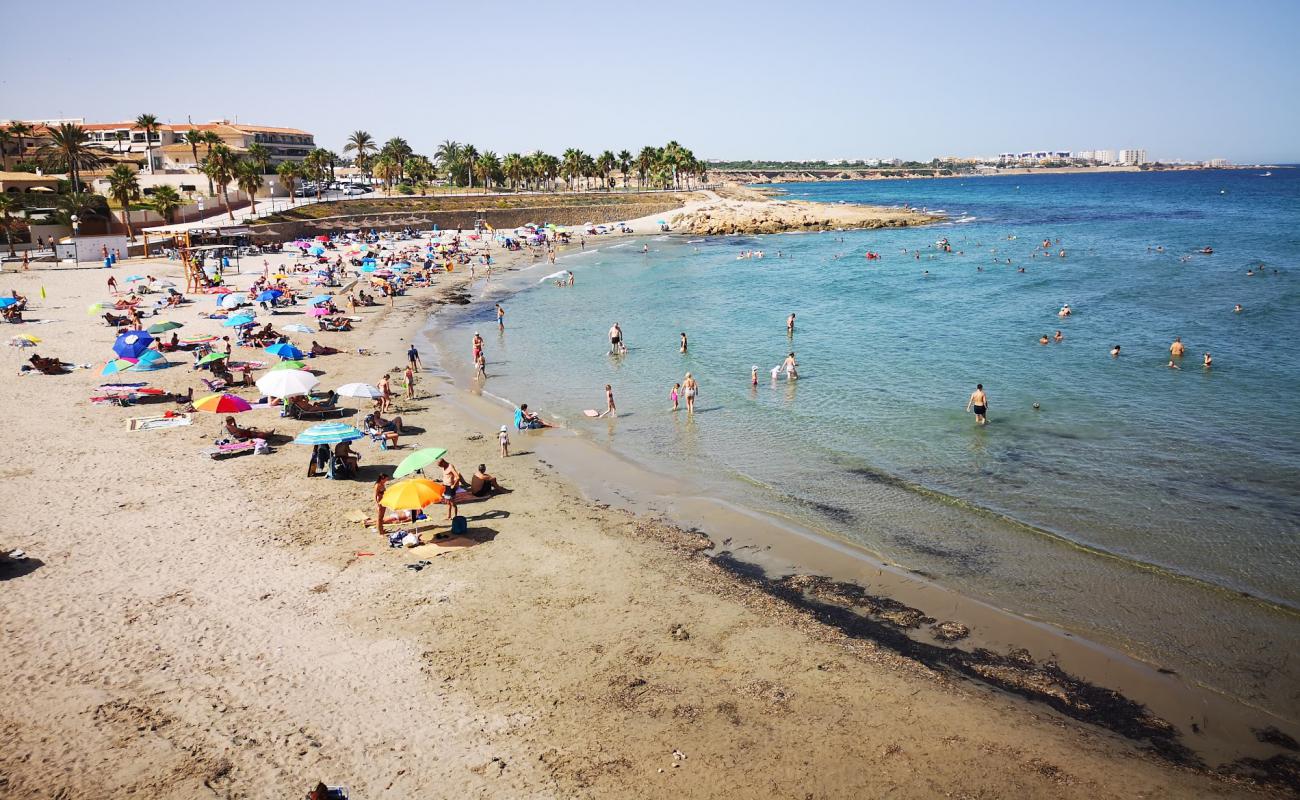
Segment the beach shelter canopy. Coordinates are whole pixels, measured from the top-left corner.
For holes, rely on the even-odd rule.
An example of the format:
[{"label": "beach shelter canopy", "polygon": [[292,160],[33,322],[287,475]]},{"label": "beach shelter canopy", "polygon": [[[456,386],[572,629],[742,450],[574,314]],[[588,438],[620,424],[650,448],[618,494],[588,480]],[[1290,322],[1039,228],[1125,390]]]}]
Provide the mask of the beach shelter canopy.
[{"label": "beach shelter canopy", "polygon": [[353,426],[337,422],[330,422],[315,425],[305,430],[294,439],[295,444],[311,445],[326,444],[335,444],[346,441],[352,441],[362,438],[366,435]]},{"label": "beach shelter canopy", "polygon": [[254,318],[243,314],[228,318],[223,324],[223,327],[239,327],[255,323],[254,322]]},{"label": "beach shelter canopy", "polygon": [[297,360],[302,358],[304,354],[301,350],[290,343],[286,342],[280,342],[272,345],[266,348],[266,352],[286,360]]},{"label": "beach shelter canopy", "polygon": [[110,375],[127,370],[133,367],[138,363],[136,359],[132,358],[119,358],[107,362],[101,371],[101,375]]},{"label": "beach shelter canopy", "polygon": [[235,395],[222,393],[210,395],[195,401],[193,405],[196,410],[212,413],[240,413],[251,409],[251,405],[244,399]]},{"label": "beach shelter canopy", "polygon": [[148,333],[155,335],[183,327],[182,323],[171,321],[163,321],[151,325],[147,330]]},{"label": "beach shelter canopy", "polygon": [[138,358],[141,353],[148,349],[155,339],[143,330],[135,330],[126,332],[118,336],[113,345],[113,350],[120,358]]},{"label": "beach shelter canopy", "polygon": [[421,509],[442,499],[446,489],[444,485],[426,479],[412,478],[389,485],[379,503],[386,508],[398,510],[408,510]]},{"label": "beach shelter canopy", "polygon": [[446,455],[446,448],[434,447],[419,449],[412,453],[402,460],[393,472],[394,477],[405,477],[435,463]]},{"label": "beach shelter canopy", "polygon": [[256,386],[264,395],[280,398],[286,398],[306,394],[319,383],[319,379],[309,372],[302,370],[272,370],[256,381]]},{"label": "beach shelter canopy", "polygon": [[12,297],[0,297],[0,308],[6,308],[10,306],[18,304],[18,300]]}]

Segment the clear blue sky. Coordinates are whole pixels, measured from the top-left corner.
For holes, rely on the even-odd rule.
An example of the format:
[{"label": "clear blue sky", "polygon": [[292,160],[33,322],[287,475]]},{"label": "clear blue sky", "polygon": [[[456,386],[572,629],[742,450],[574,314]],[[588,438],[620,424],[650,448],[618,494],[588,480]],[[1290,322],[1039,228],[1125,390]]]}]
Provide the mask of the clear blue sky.
[{"label": "clear blue sky", "polygon": [[0,52],[0,118],[82,117],[103,122],[153,113],[166,121],[232,119],[311,130],[321,145],[339,151],[348,132],[361,127],[381,140],[401,134],[421,153],[447,137],[497,151],[635,149],[676,138],[703,158],[835,158],[996,154],[1006,150],[1145,147],[1153,158],[1225,157],[1241,161],[1300,161],[1300,0],[1128,2],[767,2],[462,2],[231,0],[222,3],[112,4],[79,0],[57,4],[4,0],[6,45]]}]

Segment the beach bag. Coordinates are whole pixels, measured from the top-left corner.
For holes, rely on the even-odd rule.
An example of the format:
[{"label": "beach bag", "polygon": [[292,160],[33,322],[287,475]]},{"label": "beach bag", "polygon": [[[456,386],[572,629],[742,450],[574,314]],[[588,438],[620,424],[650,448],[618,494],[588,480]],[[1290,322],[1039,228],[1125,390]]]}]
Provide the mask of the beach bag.
[{"label": "beach bag", "polygon": [[468,526],[466,516],[458,515],[453,518],[451,525],[451,535],[465,535],[468,531]]}]

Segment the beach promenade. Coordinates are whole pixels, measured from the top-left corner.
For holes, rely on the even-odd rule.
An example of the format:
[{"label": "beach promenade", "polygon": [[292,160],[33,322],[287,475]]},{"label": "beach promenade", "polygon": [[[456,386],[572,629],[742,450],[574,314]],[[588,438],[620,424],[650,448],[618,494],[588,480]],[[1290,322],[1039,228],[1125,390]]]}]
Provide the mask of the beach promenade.
[{"label": "beach promenade", "polygon": [[[706,537],[592,503],[532,452],[535,432],[512,432],[512,456],[500,459],[494,432],[508,419],[429,370],[420,375],[417,398],[399,408],[409,430],[397,451],[360,443],[361,476],[355,481],[307,477],[308,448],[278,443],[273,453],[214,461],[201,454],[218,436],[220,415],[196,413],[190,426],[131,432],[127,420],[175,407],[91,405],[115,331],[85,309],[106,299],[105,277],[148,274],[184,285],[178,263],[134,261],[109,270],[4,272],[0,287],[29,297],[28,322],[5,332],[40,337],[35,353],[93,367],[58,376],[14,374],[33,349],[6,348],[9,458],[0,473],[8,513],[0,525],[0,547],[25,549],[31,560],[0,575],[0,625],[5,643],[0,668],[0,797],[300,797],[319,780],[351,787],[353,797],[940,797],[1105,798],[1258,797],[1261,790],[1161,761],[1131,742],[930,668],[822,625],[816,617],[735,579],[703,555]],[[371,482],[417,447],[440,446],[466,475],[482,462],[512,493],[462,507],[469,535],[398,550],[356,521],[373,511]],[[359,309],[355,331],[301,335],[342,351],[309,361],[326,388],[396,374],[439,301],[484,295],[460,268],[387,304]],[[183,358],[176,367],[127,376],[176,393],[198,385]],[[239,423],[294,435],[310,425],[259,409],[240,415]],[[164,315],[196,333],[222,330],[196,313],[212,309],[209,297]],[[492,250],[498,272],[532,264],[527,255]],[[260,317],[277,325],[310,320],[299,306],[293,314]],[[272,272],[291,259],[271,255]]]}]

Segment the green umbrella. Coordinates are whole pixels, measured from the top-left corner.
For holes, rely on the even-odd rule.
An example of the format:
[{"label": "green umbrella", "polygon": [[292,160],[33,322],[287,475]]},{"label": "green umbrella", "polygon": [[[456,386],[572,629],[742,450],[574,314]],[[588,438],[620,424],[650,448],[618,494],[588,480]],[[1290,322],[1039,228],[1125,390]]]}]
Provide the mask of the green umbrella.
[{"label": "green umbrella", "polygon": [[197,362],[200,366],[206,364],[226,359],[227,358],[227,354],[223,352],[213,352],[204,357]]},{"label": "green umbrella", "polygon": [[436,448],[425,448],[417,450],[402,460],[394,471],[393,476],[397,478],[412,474],[434,463],[443,457],[447,452],[446,448]]},{"label": "green umbrella", "polygon": [[306,362],[299,360],[288,360],[286,361],[278,362],[270,368],[270,371],[293,369],[299,370],[306,369]]},{"label": "green umbrella", "polygon": [[163,321],[150,326],[146,331],[151,334],[160,334],[175,329],[183,327],[182,323],[171,321]]}]

